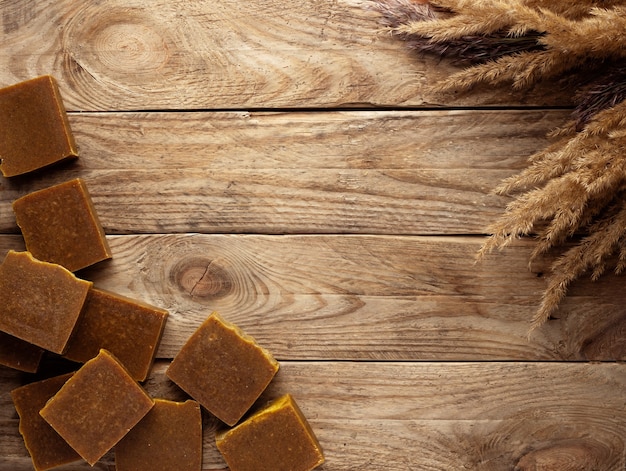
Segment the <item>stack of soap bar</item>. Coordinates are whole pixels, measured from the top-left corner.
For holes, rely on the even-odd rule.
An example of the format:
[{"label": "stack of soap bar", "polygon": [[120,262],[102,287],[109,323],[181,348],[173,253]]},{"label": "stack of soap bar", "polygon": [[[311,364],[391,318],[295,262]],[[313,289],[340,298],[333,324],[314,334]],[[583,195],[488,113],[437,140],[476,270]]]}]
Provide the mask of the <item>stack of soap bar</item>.
[{"label": "stack of soap bar", "polygon": [[102,227],[84,181],[79,178],[25,195],[12,203],[17,223],[21,230],[28,250],[35,257],[41,260],[59,264],[73,272],[111,257],[111,252]]},{"label": "stack of soap bar", "polygon": [[115,447],[115,453],[116,471],[141,471],[145,470],[156,471],[200,471],[202,466],[202,422],[200,406],[196,401],[176,402],[160,399],[155,399],[154,407]]},{"label": "stack of soap bar", "polygon": [[35,373],[38,369],[39,364],[43,355],[44,350],[41,348],[0,331],[0,364],[22,371],[31,373]]},{"label": "stack of soap bar", "polygon": [[20,418],[19,428],[36,471],[44,471],[65,464],[80,460],[81,458],[75,450],[69,446],[65,440],[38,414],[50,398],[54,396],[72,375],[71,373],[26,385],[11,391],[11,396]]},{"label": "stack of soap bar", "polygon": [[0,330],[13,336],[55,353],[62,354],[73,331],[92,283],[78,278],[62,266],[37,260],[27,252],[9,251],[0,267]]},{"label": "stack of soap bar", "polygon": [[322,464],[324,459],[321,447],[307,421],[291,396],[287,394],[255,413],[232,429],[220,432],[216,436],[216,443],[231,471],[309,471]]},{"label": "stack of soap bar", "polygon": [[166,373],[168,377],[209,411],[228,425],[234,425],[248,410],[268,385],[280,367],[269,352],[257,345],[253,338],[246,335],[234,325],[226,322],[216,313],[212,313],[188,340],[170,365]]},{"label": "stack of soap bar", "polygon": [[68,121],[67,115],[55,79],[50,76],[43,76],[0,89],[0,169],[5,178],[30,172],[63,160],[78,157],[77,148]]},{"label": "stack of soap bar", "polygon": [[168,314],[165,310],[103,290],[92,288],[89,294],[74,333],[70,340],[64,356],[72,361],[85,362],[97,355],[101,349],[105,349],[114,355],[127,369],[133,378],[139,381],[145,380],[152,365]]},{"label": "stack of soap bar", "polygon": [[101,350],[98,356],[84,364],[43,407],[39,414],[92,466],[107,452],[146,415],[153,406],[153,401],[137,382],[132,378],[121,364],[107,351]]}]

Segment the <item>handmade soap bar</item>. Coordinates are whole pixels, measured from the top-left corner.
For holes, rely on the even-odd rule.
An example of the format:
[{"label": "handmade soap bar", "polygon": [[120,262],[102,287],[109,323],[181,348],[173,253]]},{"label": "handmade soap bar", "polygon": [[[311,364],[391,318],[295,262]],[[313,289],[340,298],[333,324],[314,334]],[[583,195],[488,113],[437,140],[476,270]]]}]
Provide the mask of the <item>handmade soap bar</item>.
[{"label": "handmade soap bar", "polygon": [[9,251],[0,267],[0,330],[55,353],[63,353],[69,338],[72,333],[92,283],[78,278],[62,266],[37,260],[27,252]]},{"label": "handmade soap bar", "polygon": [[0,169],[5,177],[23,174],[52,164],[65,159],[78,157],[77,148],[69,125],[67,115],[55,79],[50,76],[42,76],[7,87],[0,90]]},{"label": "handmade soap bar", "polygon": [[37,370],[44,351],[43,349],[10,335],[0,331],[0,364],[22,371],[31,373],[35,373]]},{"label": "handmade soap bar", "polygon": [[64,356],[72,361],[85,362],[97,355],[102,348],[112,353],[127,369],[133,378],[139,381],[145,380],[152,364],[163,332],[168,311],[103,290],[92,288],[89,294],[73,335],[69,342]]},{"label": "handmade soap bar", "polygon": [[79,178],[28,194],[14,201],[13,208],[17,223],[21,230],[28,250],[35,257],[41,260],[59,264],[73,272],[111,257],[111,252],[101,225],[84,181]]},{"label": "handmade soap bar", "polygon": [[115,453],[116,471],[142,471],[146,470],[155,471],[200,471],[202,466],[202,422],[200,406],[196,401],[176,402],[160,399],[155,399],[154,407],[115,447]]},{"label": "handmade soap bar", "polygon": [[277,371],[279,366],[269,352],[257,345],[253,338],[246,335],[234,325],[226,322],[216,313],[212,313],[192,335],[174,359],[166,372],[167,376],[209,411],[228,425],[234,425],[252,405],[269,383]]},{"label": "handmade soap bar", "polygon": [[40,416],[39,412],[50,398],[54,396],[72,375],[71,373],[28,384],[11,391],[11,396],[20,418],[19,428],[36,470],[41,471],[65,464],[80,460],[81,458],[75,450],[69,446],[63,438]]},{"label": "handmade soap bar", "polygon": [[232,429],[220,432],[216,436],[216,443],[231,471],[310,471],[324,462],[324,457],[320,445],[306,419],[292,397],[288,394],[279,398],[265,408],[258,411]]},{"label": "handmade soap bar", "polygon": [[128,373],[122,365],[106,350],[101,350],[98,356],[84,364],[47,403],[39,414],[92,466],[144,417],[153,406],[153,401],[141,387]]}]

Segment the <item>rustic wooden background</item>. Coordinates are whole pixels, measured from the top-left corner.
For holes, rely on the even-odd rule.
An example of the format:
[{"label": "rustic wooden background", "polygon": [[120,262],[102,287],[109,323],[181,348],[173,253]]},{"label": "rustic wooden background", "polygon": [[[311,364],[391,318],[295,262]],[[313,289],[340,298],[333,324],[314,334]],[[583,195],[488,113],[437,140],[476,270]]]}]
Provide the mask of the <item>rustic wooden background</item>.
[{"label": "rustic wooden background", "polygon": [[[0,180],[0,255],[23,246],[10,206],[13,199],[37,189],[78,176],[85,178],[113,249],[114,259],[80,273],[100,286],[166,308],[170,317],[154,370],[145,387],[155,396],[177,398],[182,394],[163,376],[167,364],[193,330],[213,309],[240,326],[276,355],[282,368],[263,399],[291,391],[316,431],[328,459],[322,470],[626,470],[626,320],[623,278],[608,276],[596,283],[585,280],[576,283],[556,317],[527,340],[529,322],[545,286],[549,257],[527,267],[533,241],[522,241],[476,265],[473,259],[489,223],[500,214],[508,200],[489,194],[498,181],[522,169],[528,155],[546,145],[545,133],[567,119],[569,104],[552,84],[520,94],[485,89],[466,96],[431,94],[426,87],[453,70],[449,64],[413,54],[380,29],[378,16],[360,0],[109,0],[82,2],[70,0],[0,0],[0,87],[48,73],[57,77],[82,158],[39,175]],[[0,471],[32,470],[8,391],[34,378],[0,367]],[[207,413],[203,470],[226,469],[213,441],[214,421]],[[111,452],[94,468],[114,470]],[[79,463],[63,470],[87,470],[91,467]]]}]

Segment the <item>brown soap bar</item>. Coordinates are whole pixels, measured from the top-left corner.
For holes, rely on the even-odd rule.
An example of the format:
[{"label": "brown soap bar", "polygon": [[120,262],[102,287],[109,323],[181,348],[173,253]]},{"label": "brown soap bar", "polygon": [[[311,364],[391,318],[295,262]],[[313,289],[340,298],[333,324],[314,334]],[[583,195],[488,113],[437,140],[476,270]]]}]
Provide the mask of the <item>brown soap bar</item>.
[{"label": "brown soap bar", "polygon": [[28,194],[14,201],[13,208],[17,223],[21,230],[28,250],[39,260],[60,264],[73,272],[111,257],[111,252],[86,186],[82,179],[79,178]]},{"label": "brown soap bar", "polygon": [[196,401],[176,402],[160,399],[155,399],[155,405],[150,411],[115,447],[115,453],[116,471],[142,471],[146,470],[155,471],[200,471],[202,467],[202,420],[200,406]]},{"label": "brown soap bar", "polygon": [[145,380],[152,365],[168,314],[168,311],[103,290],[92,288],[88,296],[74,333],[69,342],[64,356],[72,361],[85,362],[97,355],[100,349],[105,349],[112,353],[126,368],[134,379],[141,381]]},{"label": "brown soap bar", "polygon": [[226,322],[215,311],[203,323],[189,339],[175,358],[166,372],[167,376],[209,411],[228,425],[233,425],[244,415],[267,386],[277,371],[279,366],[269,352],[257,345],[253,338],[246,335],[234,325]]},{"label": "brown soap bar", "polygon": [[37,260],[27,252],[9,251],[0,267],[0,330],[40,347],[59,354],[63,353],[69,338],[72,333],[92,283],[78,278],[62,266]]},{"label": "brown soap bar", "polygon": [[101,350],[98,356],[84,364],[50,400],[40,412],[41,416],[92,466],[144,417],[153,406],[153,401],[135,380],[130,376],[125,368],[106,350]]},{"label": "brown soap bar", "polygon": [[11,368],[26,372],[33,373],[37,372],[44,350],[39,347],[0,331],[0,364],[7,366]]},{"label": "brown soap bar", "polygon": [[0,169],[5,178],[33,171],[60,161],[78,156],[77,148],[69,124],[66,112],[55,79],[50,76],[42,76],[7,87],[0,90]]},{"label": "brown soap bar", "polygon": [[19,429],[32,460],[34,466],[37,471],[45,470],[76,461],[81,460],[80,455],[40,416],[39,412],[45,405],[50,398],[54,396],[72,375],[71,373],[26,385],[11,391],[11,396],[20,418]]},{"label": "brown soap bar", "polygon": [[231,471],[309,471],[325,462],[321,447],[306,419],[292,397],[288,394],[277,399],[265,408],[258,411],[232,429],[220,432],[216,436],[216,443]]}]

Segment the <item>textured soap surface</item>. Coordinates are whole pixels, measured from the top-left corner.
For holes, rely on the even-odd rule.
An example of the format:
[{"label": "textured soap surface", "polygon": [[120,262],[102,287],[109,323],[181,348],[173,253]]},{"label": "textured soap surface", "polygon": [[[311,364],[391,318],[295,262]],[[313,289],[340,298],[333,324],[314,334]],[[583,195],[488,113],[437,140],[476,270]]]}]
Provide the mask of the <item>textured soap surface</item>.
[{"label": "textured soap surface", "polygon": [[69,342],[64,356],[72,361],[85,362],[97,355],[100,349],[106,349],[116,357],[136,380],[141,381],[145,380],[152,364],[162,335],[168,314],[165,310],[104,290],[93,288],[90,291],[73,335]]},{"label": "textured soap surface", "polygon": [[35,373],[38,369],[39,364],[44,352],[42,348],[39,347],[0,331],[0,364],[22,371],[31,373]]},{"label": "textured soap surface", "polygon": [[0,330],[4,332],[55,353],[63,353],[74,329],[87,295],[93,283],[78,278],[62,266],[37,260],[28,252],[9,251],[0,267]]},{"label": "textured soap surface", "polygon": [[202,467],[202,420],[200,406],[196,401],[177,402],[161,399],[155,399],[154,407],[149,412],[115,447],[115,453],[116,471],[142,471],[146,470],[155,471],[200,471]]},{"label": "textured soap surface", "polygon": [[28,250],[37,259],[59,264],[73,272],[107,259],[111,258],[111,253],[105,234],[85,183],[82,179],[78,178],[33,192],[14,201],[12,205],[16,221],[22,232]]},{"label": "textured soap surface", "polygon": [[20,175],[42,168],[63,160],[78,157],[78,151],[69,124],[66,112],[55,79],[50,76],[42,76],[0,89],[0,170],[5,177]]},{"label": "textured soap surface", "polygon": [[71,373],[28,384],[11,391],[11,397],[20,418],[19,429],[36,470],[41,471],[49,469],[76,461],[81,460],[80,455],[40,416],[39,412],[50,398],[54,396],[72,375]]},{"label": "textured soap surface", "polygon": [[40,412],[41,416],[90,464],[94,464],[106,453],[147,414],[153,406],[153,401],[138,383],[132,378],[121,364],[106,350],[101,350],[98,356],[84,364],[63,386],[50,400]]},{"label": "textured soap surface", "polygon": [[325,462],[322,449],[309,424],[291,395],[286,394],[273,402],[268,406],[256,412],[233,428],[216,434],[216,443],[231,471],[309,471]]},{"label": "textured soap surface", "polygon": [[233,425],[245,414],[267,386],[280,367],[271,354],[257,344],[252,337],[247,335],[234,325],[225,321],[216,313],[212,313],[191,336],[174,359],[166,372],[167,376],[209,411],[228,425]]}]

